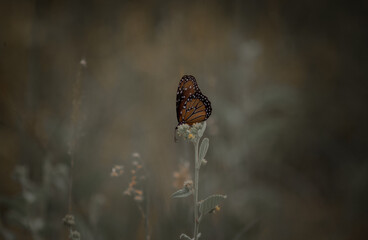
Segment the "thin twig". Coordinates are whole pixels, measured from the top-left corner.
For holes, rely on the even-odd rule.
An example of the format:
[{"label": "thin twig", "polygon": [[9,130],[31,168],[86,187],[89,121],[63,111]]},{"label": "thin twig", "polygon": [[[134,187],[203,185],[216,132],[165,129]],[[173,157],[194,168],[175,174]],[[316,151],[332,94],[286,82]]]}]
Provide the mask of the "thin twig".
[{"label": "thin twig", "polygon": [[144,221],[145,236],[146,240],[149,240],[150,239],[150,235],[148,229],[148,222],[147,209],[147,205],[144,209],[141,204],[142,203],[137,202],[137,205],[142,217]]},{"label": "thin twig", "polygon": [[145,202],[145,207],[143,207],[141,203],[137,201],[136,202],[139,209],[142,217],[144,221],[145,237],[146,240],[150,240],[149,223],[149,202],[148,183],[147,178],[149,177],[147,169],[144,163],[141,158],[142,157],[137,157],[140,159],[140,163],[144,172],[144,175],[146,179],[143,182],[143,193],[146,195],[142,198]]},{"label": "thin twig", "polygon": [[146,200],[145,215],[145,228],[146,236],[146,240],[150,240],[149,225],[149,221],[148,217],[149,211],[149,194],[147,188],[148,190],[147,186],[147,182],[144,184],[146,185],[145,189],[146,197],[145,202]]},{"label": "thin twig", "polygon": [[82,75],[83,67],[85,67],[86,66],[81,63],[80,67],[79,65],[79,70],[77,74],[76,80],[73,86],[73,91],[72,95],[73,95],[71,118],[71,136],[69,146],[70,163],[69,186],[69,194],[68,209],[70,215],[72,212],[72,197],[73,177],[74,159],[75,154],[74,153],[77,141],[78,135],[78,124],[80,124],[80,115],[79,110],[80,112],[81,96],[81,89]]},{"label": "thin twig", "polygon": [[73,180],[73,176],[74,160],[74,153],[71,153],[70,162],[71,166],[70,164],[69,182],[69,186],[68,199],[68,213],[71,214],[72,212],[72,194]]}]

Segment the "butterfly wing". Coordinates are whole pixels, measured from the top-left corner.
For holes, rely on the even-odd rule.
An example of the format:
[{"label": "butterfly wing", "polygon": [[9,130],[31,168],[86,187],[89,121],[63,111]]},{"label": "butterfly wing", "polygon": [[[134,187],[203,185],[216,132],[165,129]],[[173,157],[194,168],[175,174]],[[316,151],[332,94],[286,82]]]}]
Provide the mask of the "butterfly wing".
[{"label": "butterfly wing", "polygon": [[176,97],[176,104],[177,118],[178,122],[180,122],[179,118],[183,111],[182,110],[186,101],[188,100],[188,98],[198,92],[200,93],[201,92],[199,88],[195,78],[193,76],[189,75],[184,75],[181,79],[179,83],[179,84]]},{"label": "butterfly wing", "polygon": [[196,93],[188,97],[187,101],[184,102],[183,107],[181,110],[181,114],[179,114],[179,119],[178,117],[179,124],[184,123],[191,125],[195,123],[201,122],[207,120],[211,114],[212,110],[211,103],[206,96],[199,92]]}]

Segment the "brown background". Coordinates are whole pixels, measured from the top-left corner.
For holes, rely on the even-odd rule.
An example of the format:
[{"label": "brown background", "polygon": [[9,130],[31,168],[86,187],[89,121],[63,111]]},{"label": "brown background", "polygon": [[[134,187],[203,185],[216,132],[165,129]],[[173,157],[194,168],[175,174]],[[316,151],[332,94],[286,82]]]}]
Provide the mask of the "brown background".
[{"label": "brown background", "polygon": [[[192,160],[192,147],[185,142],[173,143],[173,131],[176,125],[175,98],[177,85],[182,74],[192,74],[197,78],[200,88],[212,102],[213,113],[207,124],[206,136],[211,140],[207,156],[208,164],[201,170],[200,199],[212,193],[223,193],[229,195],[218,213],[206,217],[200,228],[203,239],[361,239],[367,236],[368,169],[367,154],[368,121],[367,108],[367,4],[356,2],[342,3],[335,1],[101,1],[2,1],[0,7],[0,239],[66,239],[68,233],[61,220],[68,211],[68,177],[71,152],[75,158],[73,198],[73,211],[82,239],[144,239],[144,223],[133,199],[122,194],[129,182],[132,153],[138,152],[147,170],[149,202],[150,239],[177,239],[181,232],[192,233],[192,199],[170,199],[170,194],[175,191],[173,172],[178,171],[180,163]],[[124,165],[126,172],[119,178],[109,177],[114,164]],[[87,68],[80,64],[81,58],[86,60]]]}]

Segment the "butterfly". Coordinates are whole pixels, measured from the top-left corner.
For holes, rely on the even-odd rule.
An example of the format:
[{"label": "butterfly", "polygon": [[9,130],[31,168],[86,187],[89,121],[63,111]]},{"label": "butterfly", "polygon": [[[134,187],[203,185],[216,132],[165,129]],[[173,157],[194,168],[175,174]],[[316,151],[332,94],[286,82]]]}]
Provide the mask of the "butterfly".
[{"label": "butterfly", "polygon": [[208,99],[200,90],[196,81],[195,77],[188,75],[184,75],[180,80],[176,96],[176,109],[178,125],[177,124],[176,130],[179,125],[184,124],[192,125],[195,123],[203,122],[209,118],[212,112],[211,102]]}]

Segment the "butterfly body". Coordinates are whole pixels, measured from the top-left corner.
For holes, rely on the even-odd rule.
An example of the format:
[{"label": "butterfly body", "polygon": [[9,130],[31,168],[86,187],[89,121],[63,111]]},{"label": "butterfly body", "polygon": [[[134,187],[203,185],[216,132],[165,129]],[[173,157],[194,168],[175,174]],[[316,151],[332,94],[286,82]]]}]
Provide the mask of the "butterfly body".
[{"label": "butterfly body", "polygon": [[185,124],[192,125],[195,123],[203,122],[209,118],[212,112],[211,102],[208,99],[200,90],[197,83],[195,78],[190,75],[184,75],[180,80],[177,92],[176,99],[176,111],[177,115],[178,125]]}]

